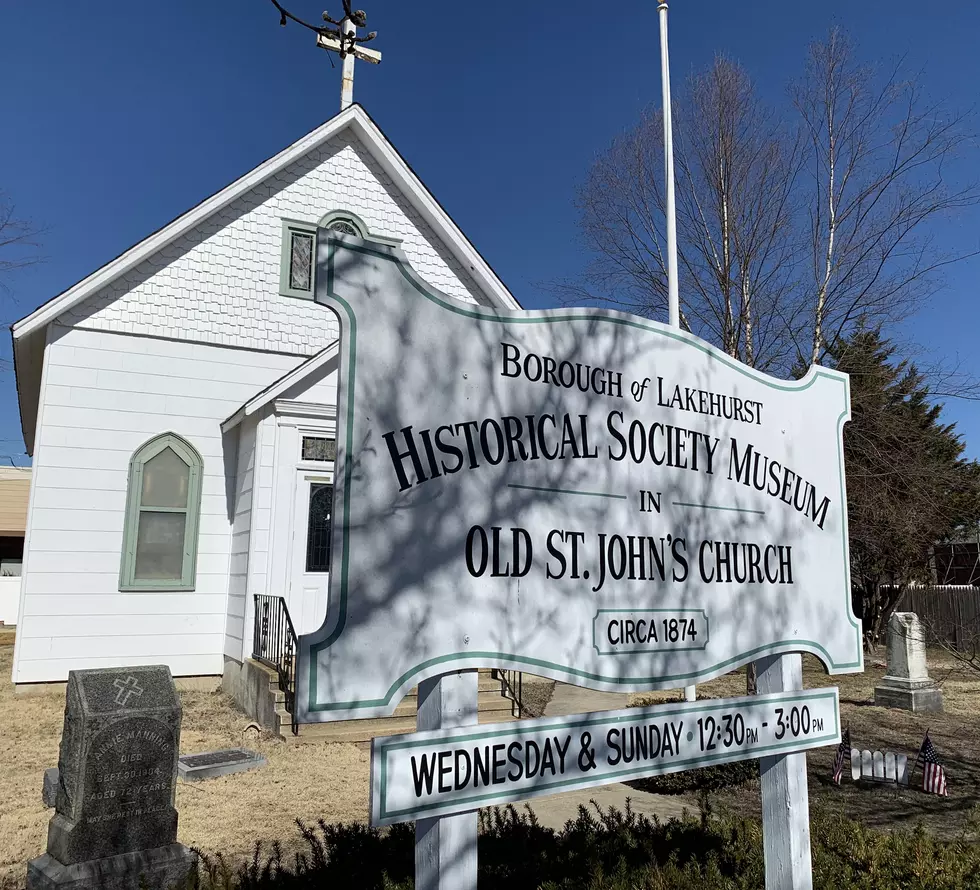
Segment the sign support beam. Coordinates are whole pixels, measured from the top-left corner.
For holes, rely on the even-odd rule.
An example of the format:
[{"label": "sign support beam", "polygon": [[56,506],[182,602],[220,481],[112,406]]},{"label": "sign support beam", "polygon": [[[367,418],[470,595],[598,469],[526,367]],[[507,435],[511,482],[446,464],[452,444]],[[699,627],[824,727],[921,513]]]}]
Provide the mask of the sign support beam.
[{"label": "sign support beam", "polygon": [[[800,752],[760,758],[765,868],[765,886],[771,890],[812,890],[812,875],[806,753]],[[758,694],[764,694],[802,689],[802,661],[799,653],[779,656],[765,656],[756,661]]]},{"label": "sign support beam", "polygon": [[[416,821],[415,890],[477,890],[477,853],[478,813],[474,811],[447,817],[423,818]],[[446,674],[419,683],[417,731],[447,729],[478,724],[478,672],[470,670]]]}]

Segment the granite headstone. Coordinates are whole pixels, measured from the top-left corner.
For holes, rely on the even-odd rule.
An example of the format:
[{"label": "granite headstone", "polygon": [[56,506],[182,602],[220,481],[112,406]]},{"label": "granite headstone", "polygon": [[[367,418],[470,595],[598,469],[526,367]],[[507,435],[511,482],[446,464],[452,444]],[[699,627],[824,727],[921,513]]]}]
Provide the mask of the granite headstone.
[{"label": "granite headstone", "polygon": [[943,711],[942,692],[928,674],[924,633],[918,616],[911,612],[895,612],[890,617],[887,629],[887,665],[886,674],[875,688],[875,705],[908,710],[915,713],[939,713]]},{"label": "granite headstone", "polygon": [[47,853],[28,864],[27,890],[97,886],[106,890],[135,890],[139,887],[168,887],[184,882],[196,865],[196,854],[176,842],[177,814],[174,803],[181,716],[181,707],[170,672],[166,665],[72,671],[69,676],[59,761],[56,812],[49,823]]}]

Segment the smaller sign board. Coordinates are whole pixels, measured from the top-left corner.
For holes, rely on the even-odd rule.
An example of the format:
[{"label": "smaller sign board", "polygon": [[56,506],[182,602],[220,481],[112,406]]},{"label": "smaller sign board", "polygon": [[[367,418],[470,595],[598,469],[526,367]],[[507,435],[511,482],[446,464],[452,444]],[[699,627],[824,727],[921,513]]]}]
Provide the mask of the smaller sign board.
[{"label": "smaller sign board", "polygon": [[416,819],[450,815],[486,806],[502,805],[552,794],[757,757],[796,752],[840,742],[838,689],[826,689],[671,704],[500,724],[375,738],[372,743],[371,778],[371,824],[378,827]]}]

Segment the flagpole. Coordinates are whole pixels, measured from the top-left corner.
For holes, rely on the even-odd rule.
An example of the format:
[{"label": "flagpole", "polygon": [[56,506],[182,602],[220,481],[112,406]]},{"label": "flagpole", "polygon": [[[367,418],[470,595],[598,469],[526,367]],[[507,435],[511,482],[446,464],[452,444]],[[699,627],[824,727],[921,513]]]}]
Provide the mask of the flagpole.
[{"label": "flagpole", "polygon": [[[665,159],[667,250],[668,303],[670,327],[680,328],[677,262],[675,192],[672,135],[672,128],[667,27],[667,17],[668,5],[666,0],[659,0],[658,6],[660,25],[661,62]],[[696,700],[696,686],[691,685],[684,688],[685,700],[690,702]]]},{"label": "flagpole", "polygon": [[667,20],[668,5],[666,0],[659,0],[658,7],[660,23],[660,33],[665,161],[667,248],[668,301],[670,327],[680,328],[676,226],[675,191],[672,137],[672,123],[670,89]]}]

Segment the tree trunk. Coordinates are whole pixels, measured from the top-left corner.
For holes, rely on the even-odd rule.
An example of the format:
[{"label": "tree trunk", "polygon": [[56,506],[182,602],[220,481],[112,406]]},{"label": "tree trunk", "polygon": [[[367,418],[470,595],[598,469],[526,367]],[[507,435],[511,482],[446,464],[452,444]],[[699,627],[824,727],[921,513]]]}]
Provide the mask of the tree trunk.
[{"label": "tree trunk", "polygon": [[746,693],[749,695],[756,695],[758,690],[757,681],[757,668],[755,662],[749,662],[746,667]]}]

